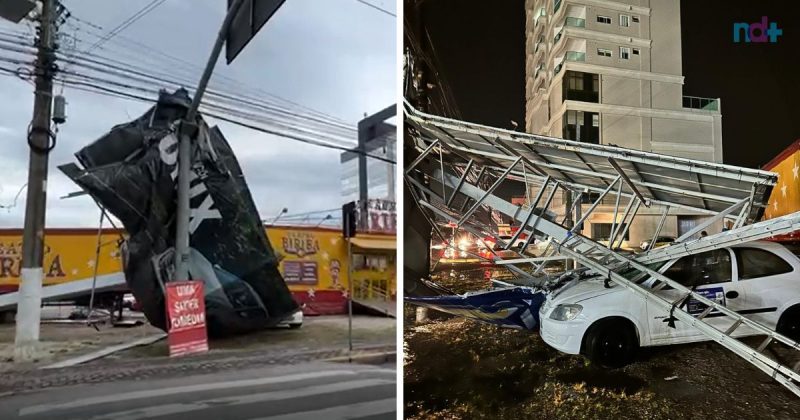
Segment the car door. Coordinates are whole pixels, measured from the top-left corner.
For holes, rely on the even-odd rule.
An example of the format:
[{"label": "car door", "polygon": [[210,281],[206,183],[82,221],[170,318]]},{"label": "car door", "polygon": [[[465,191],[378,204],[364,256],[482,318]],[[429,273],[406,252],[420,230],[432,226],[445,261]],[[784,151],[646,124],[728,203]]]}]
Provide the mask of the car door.
[{"label": "car door", "polygon": [[[738,284],[740,293],[741,305],[736,310],[754,321],[761,323],[771,328],[775,328],[779,315],[776,311],[786,302],[786,292],[791,289],[790,285],[796,281],[795,268],[781,256],[769,250],[750,246],[733,247]],[[735,331],[740,334],[753,333],[746,328]]]},{"label": "car door", "polygon": [[[667,267],[663,274],[670,279],[690,288],[709,299],[727,305],[725,294],[738,289],[733,283],[733,270],[731,252],[727,249],[719,249],[682,257]],[[704,337],[697,329],[671,315],[669,311],[648,300],[647,309],[652,344],[670,344],[700,340]],[[675,302],[686,294],[667,286],[654,293],[670,302]],[[692,298],[681,307],[691,314],[697,315],[703,312],[706,306]],[[653,281],[650,287],[657,287],[661,282]],[[707,316],[718,317],[715,311]]]}]

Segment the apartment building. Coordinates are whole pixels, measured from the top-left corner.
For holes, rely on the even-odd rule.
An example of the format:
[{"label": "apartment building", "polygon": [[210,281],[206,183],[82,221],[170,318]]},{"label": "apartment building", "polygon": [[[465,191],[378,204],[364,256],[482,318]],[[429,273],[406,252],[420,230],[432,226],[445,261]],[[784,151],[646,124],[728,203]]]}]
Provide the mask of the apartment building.
[{"label": "apartment building", "polygon": [[[714,162],[722,162],[721,104],[719,98],[700,98],[683,95],[680,7],[680,0],[526,0],[526,132],[592,143],[606,144]],[[662,208],[643,208],[627,233],[625,246],[635,246],[654,234]],[[613,200],[608,199],[588,221],[585,233],[602,240],[609,235],[613,219]],[[683,210],[669,213],[661,235],[678,236],[696,224],[703,216]],[[556,200],[554,207],[563,211],[563,203]],[[588,205],[594,197],[586,196],[583,201]]]}]

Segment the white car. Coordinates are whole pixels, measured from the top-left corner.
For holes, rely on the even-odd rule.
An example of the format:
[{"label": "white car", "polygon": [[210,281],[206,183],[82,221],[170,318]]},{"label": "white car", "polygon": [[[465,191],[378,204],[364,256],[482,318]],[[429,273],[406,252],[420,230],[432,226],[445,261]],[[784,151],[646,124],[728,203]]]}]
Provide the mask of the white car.
[{"label": "white car", "polygon": [[[620,285],[610,282],[611,288],[604,287],[604,278],[599,276],[567,286],[550,294],[540,309],[540,335],[547,344],[565,353],[585,355],[595,363],[610,368],[623,366],[631,361],[639,347],[676,344],[707,340],[703,334],[679,320],[671,319],[669,312]],[[756,241],[728,248],[723,248],[656,264],[651,268],[688,287],[696,286],[697,292],[795,340],[800,340],[800,259],[781,244],[762,241]],[[703,320],[724,331],[734,321],[713,310]],[[668,286],[655,293],[672,302],[679,298],[682,294]],[[705,309],[705,305],[691,299],[685,309],[691,314],[697,315]],[[741,325],[732,336],[754,335],[755,330]],[[638,281],[643,287],[652,288],[658,284],[657,280],[646,277]]]},{"label": "white car", "polygon": [[303,313],[301,309],[299,309],[288,317],[280,322],[276,327],[287,327],[291,329],[296,329],[302,327],[303,321]]}]

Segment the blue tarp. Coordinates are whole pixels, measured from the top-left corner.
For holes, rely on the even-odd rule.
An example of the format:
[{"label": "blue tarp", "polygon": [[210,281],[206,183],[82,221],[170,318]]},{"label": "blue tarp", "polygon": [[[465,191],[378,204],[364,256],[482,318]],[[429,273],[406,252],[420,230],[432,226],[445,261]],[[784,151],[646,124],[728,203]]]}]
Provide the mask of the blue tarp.
[{"label": "blue tarp", "polygon": [[473,292],[461,295],[448,295],[421,297],[406,297],[404,301],[420,306],[426,307],[454,315],[505,327],[529,330],[539,330],[539,308],[546,298],[543,291],[527,287],[513,287],[477,292]]}]

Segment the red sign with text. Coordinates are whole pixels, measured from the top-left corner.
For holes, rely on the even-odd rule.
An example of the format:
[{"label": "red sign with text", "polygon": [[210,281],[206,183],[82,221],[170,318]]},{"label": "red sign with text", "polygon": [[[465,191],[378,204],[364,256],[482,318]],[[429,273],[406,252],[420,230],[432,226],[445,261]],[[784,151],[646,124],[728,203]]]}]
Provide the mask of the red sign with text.
[{"label": "red sign with text", "polygon": [[203,281],[185,281],[181,282],[166,282],[167,297],[166,301],[169,324],[168,340],[170,356],[177,356],[208,351],[208,345],[205,314]]}]

